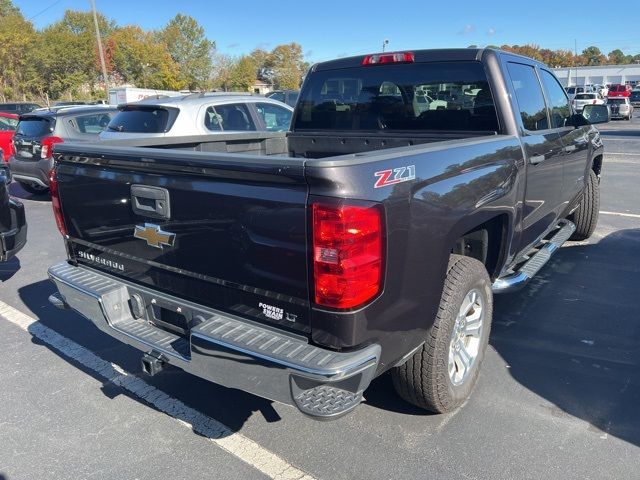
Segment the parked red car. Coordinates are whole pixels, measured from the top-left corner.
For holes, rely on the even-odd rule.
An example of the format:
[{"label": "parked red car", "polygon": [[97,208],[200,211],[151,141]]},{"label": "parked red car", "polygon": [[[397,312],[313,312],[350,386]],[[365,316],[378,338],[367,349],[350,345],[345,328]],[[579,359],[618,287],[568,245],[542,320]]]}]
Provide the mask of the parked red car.
[{"label": "parked red car", "polygon": [[630,97],[632,89],[631,85],[615,84],[609,88],[607,96],[610,97]]},{"label": "parked red car", "polygon": [[19,116],[14,114],[0,112],[0,147],[3,151],[4,155],[4,161],[8,163],[9,158],[13,153],[13,145],[12,140],[19,121]]}]

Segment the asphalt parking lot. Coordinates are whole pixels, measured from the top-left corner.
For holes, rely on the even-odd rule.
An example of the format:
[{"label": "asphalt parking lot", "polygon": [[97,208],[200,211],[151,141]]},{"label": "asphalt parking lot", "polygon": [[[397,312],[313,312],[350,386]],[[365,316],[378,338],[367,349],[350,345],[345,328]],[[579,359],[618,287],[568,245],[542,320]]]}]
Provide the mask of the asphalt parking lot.
[{"label": "asphalt parking lot", "polygon": [[154,478],[397,479],[508,479],[513,478],[640,479],[640,311],[637,306],[640,292],[640,117],[631,122],[616,121],[601,128],[606,150],[603,168],[601,214],[596,232],[590,241],[567,243],[524,291],[497,297],[490,346],[475,393],[464,407],[449,415],[431,415],[406,405],[395,394],[387,374],[376,380],[366,392],[366,401],[349,415],[333,422],[317,422],[291,408],[209,383],[172,368],[153,378],[140,376],[140,353],[109,338],[76,314],[55,310],[46,300],[55,289],[46,276],[46,268],[66,255],[53,219],[48,198],[32,197],[13,184],[10,191],[25,202],[29,227],[28,244],[16,258],[0,267],[0,479],[150,479]]}]

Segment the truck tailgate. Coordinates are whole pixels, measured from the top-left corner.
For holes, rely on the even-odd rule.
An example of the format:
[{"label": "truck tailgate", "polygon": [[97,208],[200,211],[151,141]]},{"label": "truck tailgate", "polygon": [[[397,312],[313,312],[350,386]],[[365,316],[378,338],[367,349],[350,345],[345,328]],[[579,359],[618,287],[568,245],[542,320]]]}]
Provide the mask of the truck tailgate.
[{"label": "truck tailgate", "polygon": [[56,150],[58,191],[68,231],[70,256],[80,264],[207,306],[266,323],[277,324],[298,332],[309,333],[309,298],[307,272],[306,207],[308,191],[301,159],[133,148],[62,144]]}]

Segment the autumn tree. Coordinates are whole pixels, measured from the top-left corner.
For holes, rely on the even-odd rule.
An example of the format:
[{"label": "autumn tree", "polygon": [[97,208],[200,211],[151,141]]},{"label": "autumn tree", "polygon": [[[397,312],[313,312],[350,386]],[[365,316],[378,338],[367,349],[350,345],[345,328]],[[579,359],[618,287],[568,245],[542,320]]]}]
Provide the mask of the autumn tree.
[{"label": "autumn tree", "polygon": [[152,33],[143,31],[139,26],[128,26],[117,29],[112,33],[107,42],[107,53],[114,73],[121,77],[124,82],[147,88],[177,90],[186,85],[181,80],[178,66],[172,58],[166,45],[157,42]]},{"label": "autumn tree", "polygon": [[211,57],[215,48],[215,42],[207,40],[204,29],[193,17],[178,14],[158,33],[157,38],[166,45],[173,61],[177,63],[180,71],[179,76],[181,83],[191,90],[202,90],[206,88],[211,75],[212,61]]},{"label": "autumn tree", "polygon": [[303,75],[306,73],[306,65],[304,61],[302,47],[296,43],[290,43],[292,44],[280,45],[274,48],[270,54],[267,64],[273,71],[273,79],[277,88],[284,89],[299,89]]},{"label": "autumn tree", "polygon": [[238,61],[228,55],[217,53],[215,53],[212,58],[212,69],[211,84],[212,88],[227,91],[232,88],[231,83],[232,72],[237,62]]}]

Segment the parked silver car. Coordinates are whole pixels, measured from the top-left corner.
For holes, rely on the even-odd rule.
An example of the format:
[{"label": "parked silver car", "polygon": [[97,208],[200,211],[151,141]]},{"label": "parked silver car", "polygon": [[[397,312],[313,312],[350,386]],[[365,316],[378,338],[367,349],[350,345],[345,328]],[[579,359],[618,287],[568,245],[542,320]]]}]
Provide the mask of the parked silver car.
[{"label": "parked silver car", "polygon": [[606,102],[610,107],[611,113],[611,118],[619,118],[629,120],[632,118],[634,109],[628,97],[609,97]]},{"label": "parked silver car", "polygon": [[100,134],[100,140],[129,139],[207,135],[224,132],[271,131],[287,131],[290,125],[293,109],[286,104],[260,96],[237,94],[225,94],[210,93],[206,94],[193,94],[177,97],[147,99],[137,102],[118,106],[119,111],[108,125],[107,129]]}]

